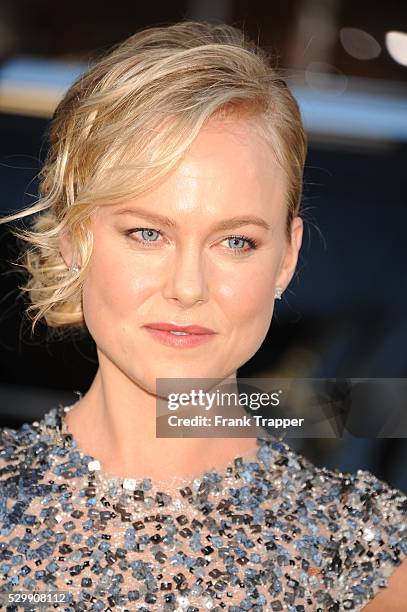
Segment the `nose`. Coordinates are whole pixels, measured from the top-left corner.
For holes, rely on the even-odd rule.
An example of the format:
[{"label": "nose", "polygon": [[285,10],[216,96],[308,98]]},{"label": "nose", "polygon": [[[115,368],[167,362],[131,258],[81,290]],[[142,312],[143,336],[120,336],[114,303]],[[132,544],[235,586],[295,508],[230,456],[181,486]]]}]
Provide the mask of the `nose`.
[{"label": "nose", "polygon": [[168,269],[163,292],[164,297],[169,300],[177,300],[181,306],[190,307],[199,302],[207,301],[207,289],[205,277],[204,263],[202,255],[199,249],[195,247],[189,246],[190,247],[182,250],[175,249],[171,262],[168,262]]}]

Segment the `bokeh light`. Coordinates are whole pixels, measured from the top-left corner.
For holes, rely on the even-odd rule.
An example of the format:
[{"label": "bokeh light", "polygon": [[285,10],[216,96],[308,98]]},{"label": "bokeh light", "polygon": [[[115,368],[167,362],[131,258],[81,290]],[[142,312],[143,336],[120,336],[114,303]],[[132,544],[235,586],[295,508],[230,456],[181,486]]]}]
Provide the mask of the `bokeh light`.
[{"label": "bokeh light", "polygon": [[385,40],[387,49],[391,57],[398,63],[404,66],[407,66],[407,33],[399,31],[388,31],[385,36]]},{"label": "bokeh light", "polygon": [[307,84],[312,90],[327,94],[334,96],[341,95],[346,90],[348,83],[348,77],[345,75],[333,65],[323,62],[312,62],[307,65],[305,73],[305,80]]},{"label": "bokeh light", "polygon": [[370,60],[381,54],[381,46],[373,36],[367,32],[361,29],[349,27],[345,27],[340,29],[339,37],[343,47],[349,55],[360,60]]}]

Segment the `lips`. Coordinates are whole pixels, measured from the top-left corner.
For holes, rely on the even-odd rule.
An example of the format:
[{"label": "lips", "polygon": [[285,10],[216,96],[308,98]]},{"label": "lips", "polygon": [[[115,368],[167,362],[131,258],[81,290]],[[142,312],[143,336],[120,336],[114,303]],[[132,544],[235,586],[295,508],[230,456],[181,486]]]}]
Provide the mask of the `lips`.
[{"label": "lips", "polygon": [[145,325],[145,327],[161,331],[164,331],[171,332],[169,331],[187,332],[187,333],[197,335],[212,334],[216,333],[212,329],[201,326],[195,325],[180,326],[168,323],[157,322]]}]

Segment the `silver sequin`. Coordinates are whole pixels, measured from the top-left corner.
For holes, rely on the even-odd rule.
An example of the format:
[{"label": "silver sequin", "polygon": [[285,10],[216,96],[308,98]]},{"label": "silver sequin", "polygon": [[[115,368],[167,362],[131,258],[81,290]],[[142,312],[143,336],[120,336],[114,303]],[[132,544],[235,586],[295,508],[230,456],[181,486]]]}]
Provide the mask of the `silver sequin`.
[{"label": "silver sequin", "polygon": [[63,416],[69,407],[59,406],[49,411],[39,422],[26,423],[17,430],[2,428],[0,438],[0,591],[69,591],[70,597],[58,608],[71,612],[82,610],[121,610],[198,612],[203,611],[305,612],[331,612],[362,609],[375,594],[387,585],[387,579],[407,554],[407,496],[362,469],[353,474],[317,467],[282,441],[267,435],[257,439],[257,453],[250,461],[238,456],[224,471],[210,470],[197,479],[163,483],[149,479],[117,479],[105,474],[97,459],[83,453],[67,430]]}]

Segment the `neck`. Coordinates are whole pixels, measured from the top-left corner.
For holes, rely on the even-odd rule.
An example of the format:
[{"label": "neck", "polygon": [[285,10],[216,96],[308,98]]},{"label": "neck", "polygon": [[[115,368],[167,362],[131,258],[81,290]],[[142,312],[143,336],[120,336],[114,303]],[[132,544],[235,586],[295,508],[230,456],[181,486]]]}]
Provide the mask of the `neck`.
[{"label": "neck", "polygon": [[[136,384],[102,355],[99,355],[99,368],[90,388],[87,392],[66,415],[66,425],[83,451],[99,460],[104,470],[120,477],[142,478],[146,475],[159,479],[176,476],[187,477],[204,471],[213,467],[223,468],[236,456],[253,451],[253,458],[257,447],[256,438],[156,438],[157,395],[149,392]],[[236,375],[227,377],[227,383],[236,383]],[[159,398],[160,406],[167,405],[165,400]]]}]

